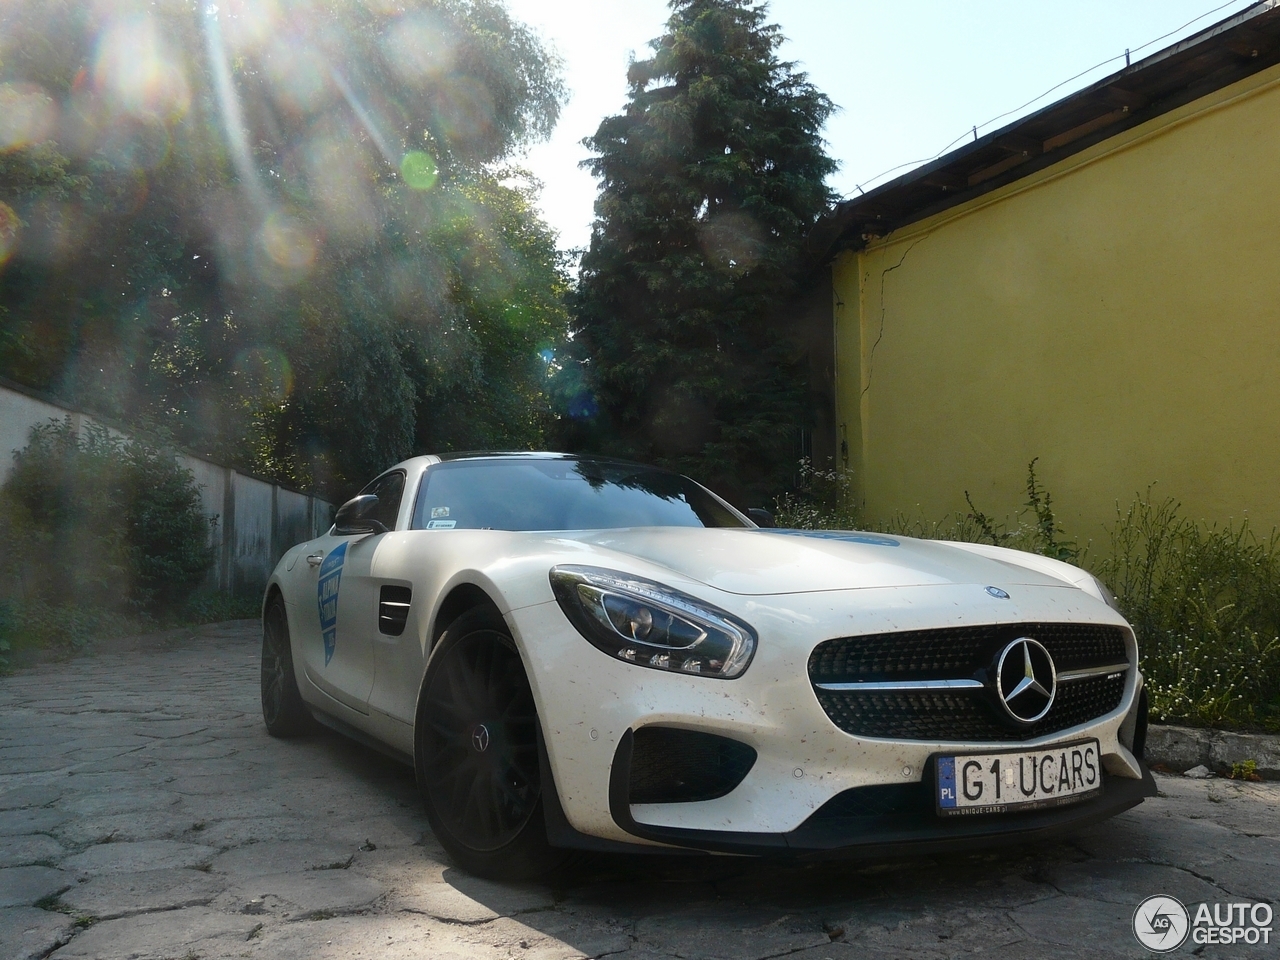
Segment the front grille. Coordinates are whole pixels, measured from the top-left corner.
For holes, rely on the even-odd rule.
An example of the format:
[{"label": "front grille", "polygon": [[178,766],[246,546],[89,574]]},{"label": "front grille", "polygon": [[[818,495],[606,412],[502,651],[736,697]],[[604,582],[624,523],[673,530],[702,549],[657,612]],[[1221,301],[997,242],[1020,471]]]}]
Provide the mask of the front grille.
[{"label": "front grille", "polygon": [[725,796],[740,784],[754,764],[758,753],[749,745],[724,737],[702,732],[647,725],[635,732],[629,782],[629,802],[634,804],[706,801]]},{"label": "front grille", "polygon": [[[838,728],[853,735],[898,739],[942,741],[994,741],[1031,739],[1086,723],[1118,708],[1123,697],[1126,675],[1097,675],[1059,683],[1053,706],[1044,718],[1032,726],[1019,725],[1006,716],[996,700],[986,673],[1003,646],[1020,637],[1033,637],[1047,648],[1059,673],[1128,662],[1123,628],[1100,625],[1026,623],[1000,626],[948,628],[833,639],[817,646],[809,659],[809,674],[821,706]],[[985,687],[965,690],[871,691],[834,691],[816,688],[825,683],[945,680],[982,680]]]},{"label": "front grille", "polygon": [[1025,740],[1056,732],[1087,722],[1112,711],[1120,706],[1126,680],[1123,675],[1093,677],[1059,685],[1053,706],[1043,720],[1029,727],[1018,726],[1005,719],[989,701],[986,691],[911,692],[870,693],[817,691],[819,701],[827,715],[841,730],[854,735],[898,739],[940,741],[982,741]]},{"label": "front grille", "polygon": [[1029,636],[1039,641],[1049,651],[1059,672],[1126,661],[1125,629],[1101,625],[1024,623],[1010,625],[945,628],[832,639],[817,646],[809,659],[809,675],[814,682],[864,681],[910,679],[965,678],[986,667],[1001,648],[1018,637]]}]

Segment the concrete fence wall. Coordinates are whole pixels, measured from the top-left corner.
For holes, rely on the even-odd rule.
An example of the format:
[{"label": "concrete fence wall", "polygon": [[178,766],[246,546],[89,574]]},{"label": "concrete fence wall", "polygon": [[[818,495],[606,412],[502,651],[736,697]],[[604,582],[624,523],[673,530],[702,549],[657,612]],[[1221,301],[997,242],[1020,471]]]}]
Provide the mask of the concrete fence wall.
[{"label": "concrete fence wall", "polygon": [[[260,593],[279,557],[291,546],[319,535],[330,527],[334,506],[319,497],[287,489],[182,451],[178,459],[192,474],[200,490],[204,515],[218,520],[211,530],[212,543],[217,548],[217,560],[209,575],[209,585],[223,592],[245,595]],[[98,418],[32,395],[10,385],[0,384],[0,484],[13,469],[13,454],[27,445],[30,429],[39,424],[70,417],[76,430]]]}]

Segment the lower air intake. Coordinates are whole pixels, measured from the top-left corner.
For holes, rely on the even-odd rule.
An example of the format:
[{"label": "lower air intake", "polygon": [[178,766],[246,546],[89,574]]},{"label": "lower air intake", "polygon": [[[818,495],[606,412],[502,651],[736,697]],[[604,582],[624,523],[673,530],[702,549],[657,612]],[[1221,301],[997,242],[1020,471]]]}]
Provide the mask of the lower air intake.
[{"label": "lower air intake", "polygon": [[711,800],[727,795],[740,784],[752,767],[757,757],[756,751],[746,744],[714,734],[648,725],[635,732],[630,772],[629,802],[633,804],[691,802]]}]

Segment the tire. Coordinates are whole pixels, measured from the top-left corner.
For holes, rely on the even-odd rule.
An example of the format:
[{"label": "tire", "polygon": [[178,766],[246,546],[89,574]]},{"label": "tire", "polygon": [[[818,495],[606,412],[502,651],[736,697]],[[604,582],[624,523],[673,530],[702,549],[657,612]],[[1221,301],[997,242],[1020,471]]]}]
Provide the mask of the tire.
[{"label": "tire", "polygon": [[538,754],[539,723],[534,698],[518,651],[502,617],[493,608],[477,608],[459,617],[438,640],[427,667],[415,717],[415,774],[426,812],[435,835],[455,863],[470,874],[494,880],[525,880],[547,873],[566,860],[568,853],[551,847],[547,842]]},{"label": "tire", "polygon": [[314,719],[300,695],[293,664],[287,616],[282,599],[277,594],[268,604],[263,616],[263,640],[261,662],[261,701],[265,725],[271,736],[285,738],[301,736],[314,730]]}]

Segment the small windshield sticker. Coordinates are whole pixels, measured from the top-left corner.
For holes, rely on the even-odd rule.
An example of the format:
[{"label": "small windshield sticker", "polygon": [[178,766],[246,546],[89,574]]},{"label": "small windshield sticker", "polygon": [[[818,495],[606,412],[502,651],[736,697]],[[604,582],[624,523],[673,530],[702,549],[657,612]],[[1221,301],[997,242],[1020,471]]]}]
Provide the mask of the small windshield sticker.
[{"label": "small windshield sticker", "polygon": [[317,590],[319,617],[325,654],[325,667],[329,665],[336,648],[336,631],[338,598],[340,581],[345,558],[347,543],[343,542],[325,558],[320,568]]},{"label": "small windshield sticker", "polygon": [[819,531],[784,529],[766,529],[761,532],[820,539],[864,544],[889,547],[900,547],[900,542],[892,538],[870,534],[838,531]]},{"label": "small windshield sticker", "polygon": [[427,525],[427,529],[451,529],[456,527],[457,520],[441,520],[437,519],[428,521]]},{"label": "small windshield sticker", "polygon": [[431,507],[431,518],[433,519],[450,517],[450,508],[447,506]]}]

